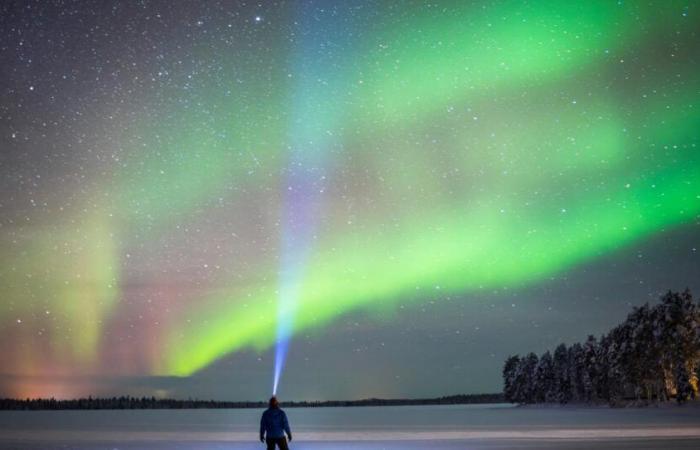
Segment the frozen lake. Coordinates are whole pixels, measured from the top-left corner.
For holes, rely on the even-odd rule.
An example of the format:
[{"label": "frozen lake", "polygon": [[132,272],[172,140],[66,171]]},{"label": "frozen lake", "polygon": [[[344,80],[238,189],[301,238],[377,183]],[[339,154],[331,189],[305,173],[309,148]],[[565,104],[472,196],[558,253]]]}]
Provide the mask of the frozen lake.
[{"label": "frozen lake", "polygon": [[[434,448],[438,449],[563,448],[582,449],[591,447],[615,449],[686,448],[700,448],[700,404],[678,407],[621,409],[564,407],[515,408],[510,405],[477,405],[323,408],[291,408],[287,410],[294,434],[293,449],[355,449]],[[0,411],[0,449],[26,450],[33,449],[128,450],[145,449],[258,449],[263,447],[257,440],[258,421],[262,410],[144,410],[108,411]]]}]

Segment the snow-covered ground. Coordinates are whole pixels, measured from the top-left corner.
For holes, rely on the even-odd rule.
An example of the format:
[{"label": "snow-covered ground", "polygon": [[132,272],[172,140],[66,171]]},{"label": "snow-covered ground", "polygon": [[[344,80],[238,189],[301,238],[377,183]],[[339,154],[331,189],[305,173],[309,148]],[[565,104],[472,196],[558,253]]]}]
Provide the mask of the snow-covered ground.
[{"label": "snow-covered ground", "polygon": [[[700,404],[691,404],[681,407],[619,409],[574,407],[541,407],[515,408],[507,405],[433,406],[291,409],[287,410],[294,432],[293,449],[371,449],[425,448],[446,449],[469,448],[604,448],[700,448]],[[257,426],[260,410],[138,410],[134,411],[82,411],[0,412],[0,449],[78,449],[82,450],[149,449],[251,449],[263,447],[257,440]]]}]

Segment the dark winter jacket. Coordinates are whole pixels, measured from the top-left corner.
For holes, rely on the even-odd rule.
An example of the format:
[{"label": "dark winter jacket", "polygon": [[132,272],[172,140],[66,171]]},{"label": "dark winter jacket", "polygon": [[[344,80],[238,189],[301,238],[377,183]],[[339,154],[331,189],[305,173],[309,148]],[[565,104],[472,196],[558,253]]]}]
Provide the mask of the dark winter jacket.
[{"label": "dark winter jacket", "polygon": [[264,437],[271,438],[281,438],[285,436],[285,432],[291,437],[291,432],[286,414],[281,408],[269,408],[262,414],[260,425],[260,438],[263,439]]}]

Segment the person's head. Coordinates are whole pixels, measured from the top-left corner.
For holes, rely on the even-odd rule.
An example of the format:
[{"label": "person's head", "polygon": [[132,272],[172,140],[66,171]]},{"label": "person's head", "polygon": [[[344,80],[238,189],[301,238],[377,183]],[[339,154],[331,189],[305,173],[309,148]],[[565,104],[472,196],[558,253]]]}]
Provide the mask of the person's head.
[{"label": "person's head", "polygon": [[279,407],[279,403],[276,397],[277,396],[272,396],[269,400],[269,407],[272,408],[277,408]]}]

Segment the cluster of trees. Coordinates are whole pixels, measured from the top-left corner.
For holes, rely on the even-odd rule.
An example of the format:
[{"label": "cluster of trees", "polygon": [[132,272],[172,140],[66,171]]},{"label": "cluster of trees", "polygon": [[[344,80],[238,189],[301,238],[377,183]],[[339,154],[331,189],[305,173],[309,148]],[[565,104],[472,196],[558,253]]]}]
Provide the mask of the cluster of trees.
[{"label": "cluster of trees", "polygon": [[[237,409],[248,408],[267,408],[267,402],[256,402],[244,401],[240,402],[191,400],[159,399],[152,397],[137,397],[123,396],[108,398],[85,398],[69,400],[43,399],[0,399],[0,410],[68,410],[127,409],[166,409],[233,408]],[[472,404],[481,403],[497,403],[503,401],[503,394],[488,394],[456,395],[437,398],[417,399],[381,399],[314,401],[284,402],[283,407],[338,407],[371,406]]]},{"label": "cluster of trees", "polygon": [[694,304],[690,290],[679,293],[670,291],[662,297],[660,303],[652,307],[647,304],[634,308],[625,321],[598,339],[590,335],[584,344],[576,343],[568,347],[562,343],[551,354],[548,350],[540,356],[530,353],[524,356],[511,356],[505,362],[503,370],[504,396],[507,401],[519,404],[584,402],[591,403],[606,402],[614,406],[626,401],[646,402],[665,401],[673,397],[680,403],[697,396],[700,373],[700,305]]}]

